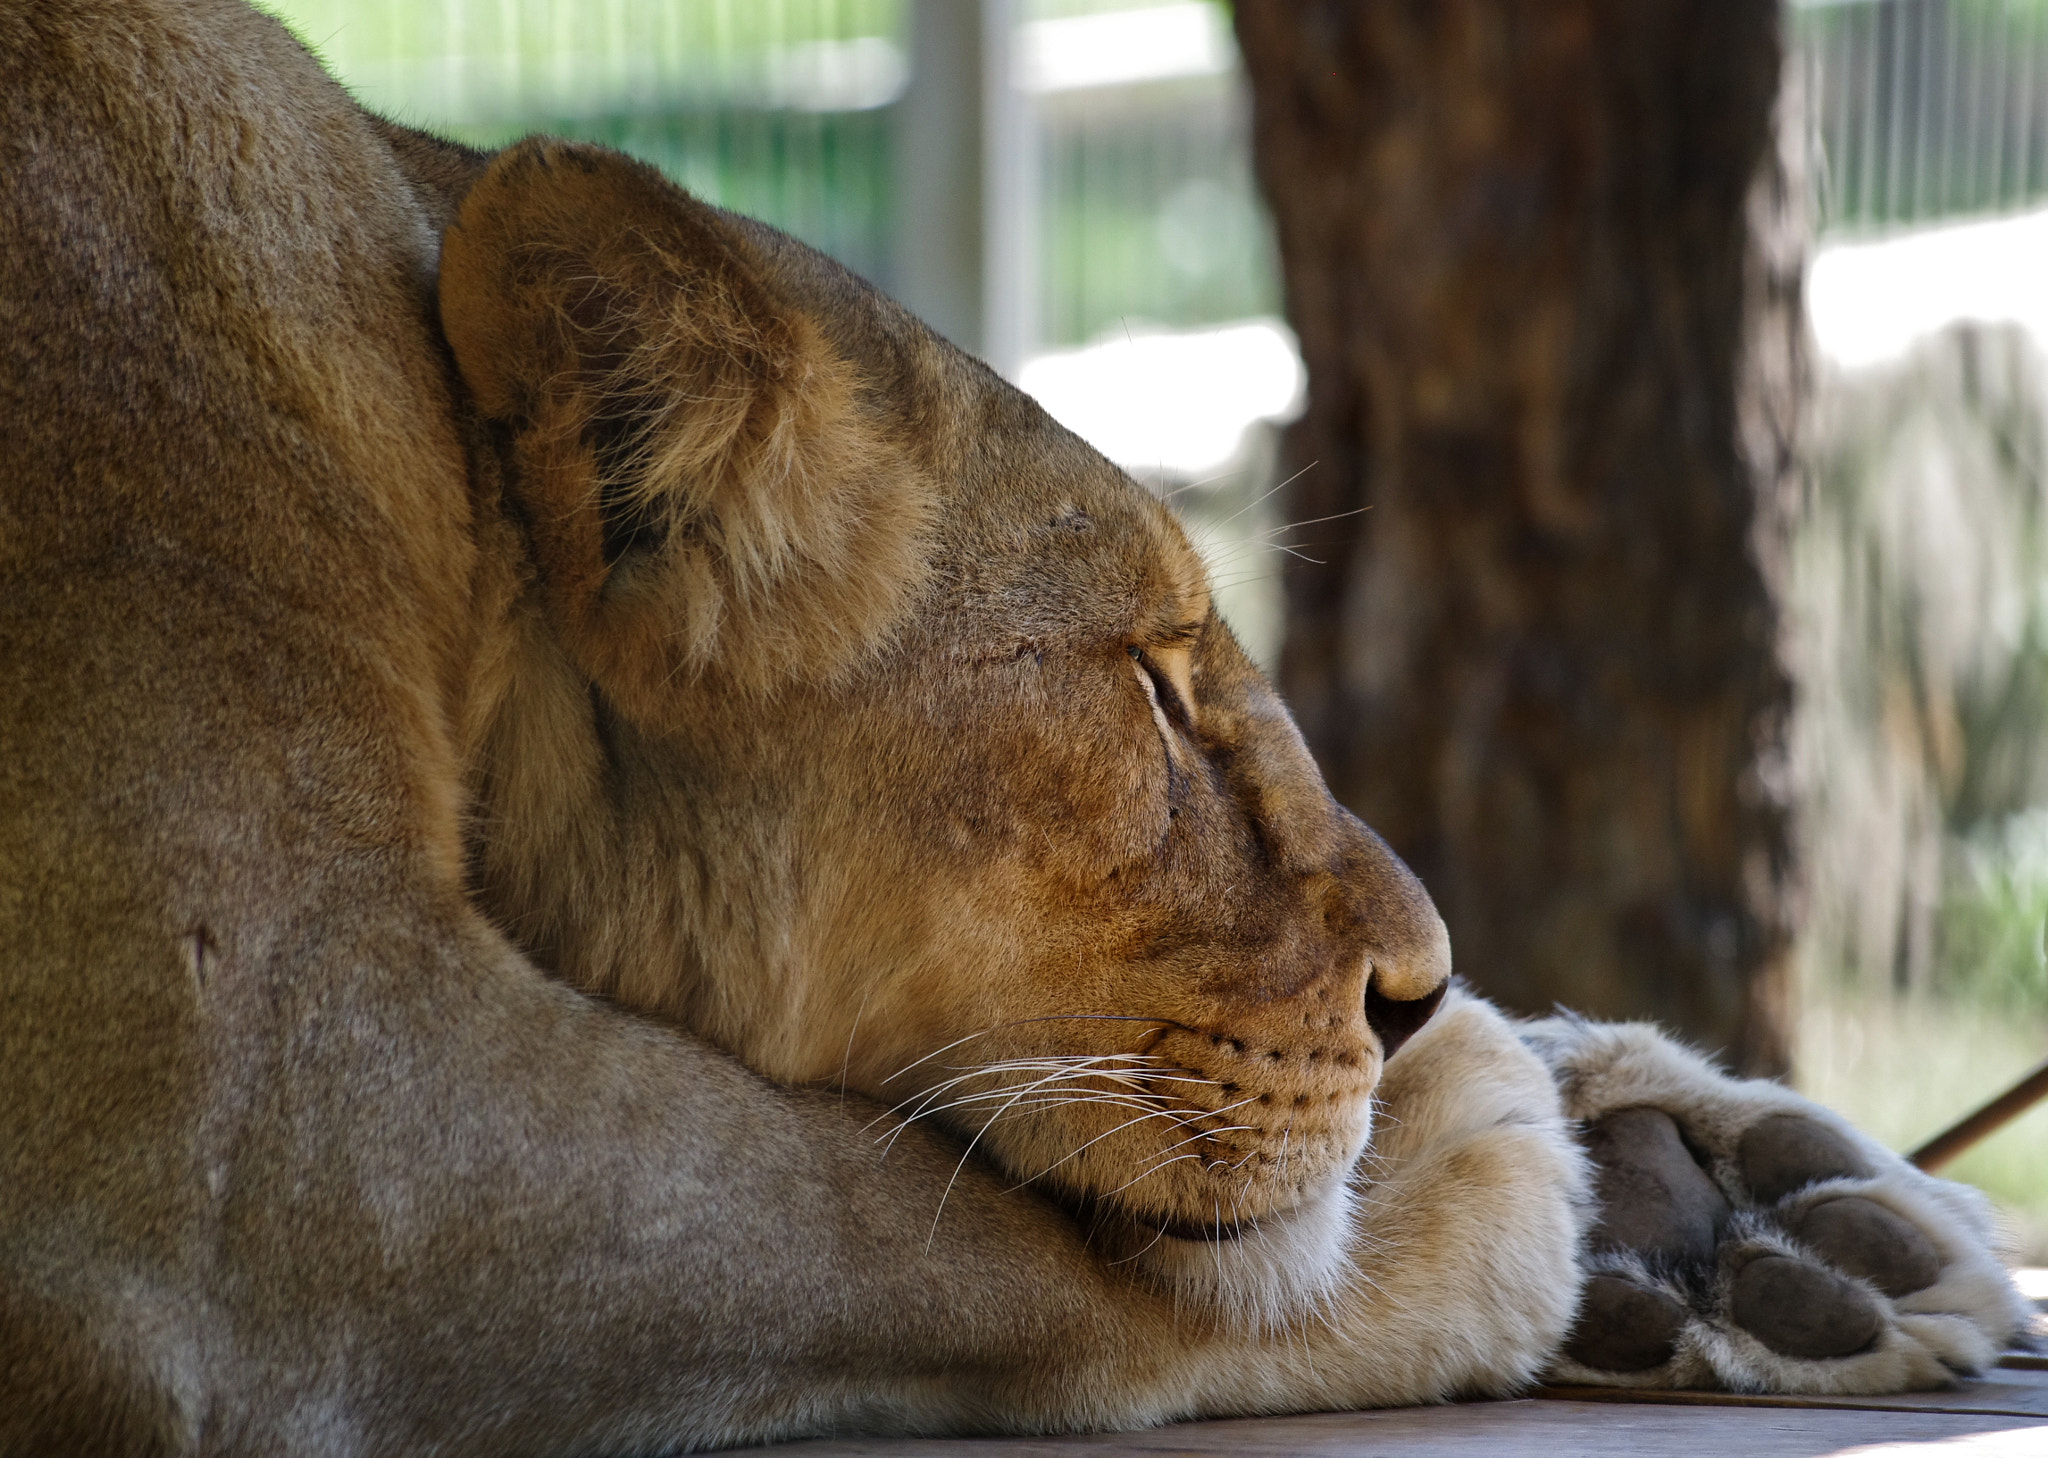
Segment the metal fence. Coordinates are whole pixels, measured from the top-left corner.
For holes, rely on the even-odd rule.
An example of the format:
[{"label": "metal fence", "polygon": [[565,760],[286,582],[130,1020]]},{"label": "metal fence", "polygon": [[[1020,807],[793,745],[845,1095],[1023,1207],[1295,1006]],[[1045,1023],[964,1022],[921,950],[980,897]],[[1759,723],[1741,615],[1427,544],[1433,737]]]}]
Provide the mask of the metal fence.
[{"label": "metal fence", "polygon": [[[1250,177],[1244,99],[1225,7],[1214,0],[270,0],[370,106],[487,145],[536,129],[602,141],[649,159],[701,195],[777,224],[891,287],[904,228],[896,114],[911,77],[909,29],[921,2],[976,8],[1016,26],[1012,75],[1031,135],[1014,140],[1034,172],[1031,246],[1021,249],[1030,346],[1054,348],[1143,324],[1189,327],[1275,312],[1279,295],[1267,226]],[[1830,234],[1866,234],[1958,215],[2006,212],[2048,197],[2048,0],[1805,0],[1791,9],[1794,62],[1803,71],[1818,148],[1819,217]]]},{"label": "metal fence", "polygon": [[[901,215],[896,112],[909,84],[913,0],[267,0],[370,107],[479,145],[496,145],[534,129],[603,142],[647,159],[701,196],[782,227],[890,287],[903,230],[920,224]],[[1241,90],[1226,10],[1207,0],[942,0],[950,5],[982,5],[1016,24],[1013,75],[1032,136],[1012,139],[1034,169],[1034,197],[1030,347],[1069,345],[1118,327],[1206,324],[1274,311],[1278,297],[1265,223],[1250,179]]]},{"label": "metal fence", "polygon": [[2048,197],[2048,2],[2033,0],[1833,0],[1799,5],[1792,15],[1822,156],[1818,177],[1824,231],[1864,233],[1954,216],[2012,211]]},{"label": "metal fence", "polygon": [[602,142],[643,157],[703,197],[782,226],[872,277],[886,271],[890,230],[890,108],[907,84],[902,5],[895,0],[273,0],[268,7],[285,18],[369,107],[478,145],[495,146],[534,130]]}]

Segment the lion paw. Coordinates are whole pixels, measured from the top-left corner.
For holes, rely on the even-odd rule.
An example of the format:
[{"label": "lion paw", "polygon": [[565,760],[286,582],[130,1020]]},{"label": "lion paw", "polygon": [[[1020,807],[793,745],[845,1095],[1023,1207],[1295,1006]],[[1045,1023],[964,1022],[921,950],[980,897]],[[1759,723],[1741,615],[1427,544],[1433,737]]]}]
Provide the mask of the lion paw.
[{"label": "lion paw", "polygon": [[1598,1212],[1588,1237],[1589,1280],[1573,1330],[1550,1374],[1557,1380],[1608,1385],[1866,1394],[1937,1387],[1989,1366],[2022,1325],[2026,1309],[1992,1250],[1988,1208],[1974,1190],[1924,1175],[1823,1109],[1770,1082],[1732,1080],[1646,1025],[1604,1025],[1561,1016],[1524,1026],[1523,1038],[1549,1065],[1595,1165]]}]

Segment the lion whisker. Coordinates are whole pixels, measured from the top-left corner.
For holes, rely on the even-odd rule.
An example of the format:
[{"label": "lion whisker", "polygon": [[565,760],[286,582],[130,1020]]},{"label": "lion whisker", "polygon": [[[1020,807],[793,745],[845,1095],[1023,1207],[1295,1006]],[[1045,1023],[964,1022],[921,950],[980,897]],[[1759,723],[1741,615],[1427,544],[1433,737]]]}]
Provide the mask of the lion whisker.
[{"label": "lion whisker", "polygon": [[[1044,1087],[1054,1082],[1092,1077],[1123,1084],[1131,1098],[1164,1101],[1165,1097],[1140,1086],[1153,1080],[1214,1086],[1214,1080],[1204,1079],[1180,1068],[1126,1070],[1123,1065],[1154,1060],[1156,1055],[1117,1053],[1098,1055],[1049,1055],[1026,1059],[998,1060],[972,1067],[894,1105],[868,1122],[868,1128],[912,1105],[917,1105],[904,1124],[961,1105],[945,1100],[950,1091],[977,1078],[1015,1071],[1047,1071],[1029,1087]],[[967,1097],[1004,1097],[1011,1091],[1006,1087]]]},{"label": "lion whisker", "polygon": [[[907,1106],[922,1101],[928,1106],[930,1101],[952,1088],[977,1078],[1015,1066],[1023,1066],[1023,1060],[1010,1062],[1000,1061],[971,1068],[954,1078],[942,1081],[932,1087],[911,1095],[869,1121],[868,1127]],[[1033,1060],[1042,1064],[1048,1060]],[[1061,1062],[1060,1067],[1070,1066]]]},{"label": "lion whisker", "polygon": [[1129,1066],[1133,1055],[1116,1054],[1054,1059],[1043,1058],[1001,1061],[959,1070],[966,1077],[1012,1072],[1049,1072],[1066,1076],[1093,1074],[1107,1078],[1121,1078],[1133,1081],[1140,1077],[1148,1078],[1160,1074],[1170,1076],[1187,1070],[1153,1070]]},{"label": "lion whisker", "polygon": [[[1185,1145],[1213,1137],[1215,1133],[1244,1132],[1248,1126],[1231,1126],[1224,1129],[1211,1131],[1205,1130],[1198,1130],[1193,1134],[1162,1149],[1159,1153],[1166,1154]],[[1091,1145],[1101,1139],[1131,1127],[1143,1119],[1135,1119],[1097,1136],[1071,1152],[1046,1170],[1041,1172],[1040,1176],[1032,1176],[1035,1180],[1067,1160],[1083,1152]],[[1197,1155],[1190,1153],[1154,1165],[1125,1183],[1105,1193],[1109,1195],[1114,1195],[1141,1181],[1159,1168],[1163,1168],[1166,1163],[1176,1162],[1182,1158],[1197,1158]],[[1189,1119],[1183,1119],[1178,1121],[1181,1127],[1186,1127],[1193,1121]],[[1242,1105],[1232,1105],[1237,1107]]]},{"label": "lion whisker", "polygon": [[[876,1142],[885,1142],[890,1148],[903,1130],[924,1119],[1001,1100],[1011,1103],[1026,1101],[1032,1090],[1028,1088],[1020,1090],[1002,1090],[965,1096],[918,1112],[902,1119],[897,1126],[884,1135],[877,1136]],[[1029,1098],[1027,1108],[1050,1108],[1062,1102],[1082,1102],[1082,1097],[1049,1095],[1042,1098]],[[1095,1100],[1112,1104],[1117,1107],[1143,1109],[1147,1106],[1105,1094],[1093,1095]]]},{"label": "lion whisker", "polygon": [[1200,1159],[1198,1154],[1190,1152],[1157,1161],[1139,1174],[1121,1185],[1103,1193],[1098,1198],[1107,1198],[1122,1192],[1172,1164],[1189,1160]]},{"label": "lion whisker", "polygon": [[[913,1124],[927,1118],[970,1107],[977,1102],[991,1102],[1008,1096],[1012,1102],[1023,1099],[1029,1089],[1012,1093],[1006,1089],[987,1094],[970,1096],[932,1108],[924,1109],[901,1119],[898,1124],[885,1133],[875,1137],[874,1142],[883,1145],[884,1157],[891,1150],[896,1139]],[[1055,1100],[1034,1101],[1029,1107],[1048,1105]],[[995,1120],[991,1118],[982,1125],[983,1131]]]},{"label": "lion whisker", "polygon": [[1215,473],[1208,477],[1196,479],[1166,491],[1157,493],[1157,498],[1163,502],[1168,501],[1188,491],[1244,473],[1241,467]]},{"label": "lion whisker", "polygon": [[[923,1104],[886,1135],[885,1155],[901,1132],[913,1122],[976,1103],[1008,1098],[1010,1102],[983,1126],[983,1132],[1004,1112],[1024,1098],[1063,1080],[1093,1074],[1091,1069],[1061,1067],[1017,1089],[1002,1089],[974,1092],[947,1101],[941,1097],[947,1090],[991,1070],[984,1068],[947,1082],[921,1096]],[[1118,1107],[1143,1109],[1148,1116],[1159,1111],[1141,1100],[1163,1101],[1163,1096],[1096,1090],[1085,1096],[1057,1095],[1033,1103],[1031,1107],[1053,1107],[1060,1103],[1102,1102]],[[890,1113],[918,1100],[912,1099],[896,1106]],[[884,1114],[869,1122],[870,1129]]]},{"label": "lion whisker", "polygon": [[884,1086],[912,1069],[964,1044],[993,1034],[1001,1030],[999,1025],[964,1036],[905,1065],[883,1079],[880,1086]]},{"label": "lion whisker", "polygon": [[893,1107],[892,1111],[979,1078],[1010,1072],[1047,1072],[1049,1077],[1078,1077],[1091,1074],[1115,1078],[1121,1069],[1104,1069],[1094,1066],[1106,1063],[1122,1063],[1137,1055],[1114,1054],[1110,1055],[1079,1055],[996,1061],[971,1067],[916,1094],[912,1095]]},{"label": "lion whisker", "polygon": [[843,1109],[849,1076],[851,1053],[860,1022],[867,1002],[873,990],[872,985],[864,991],[850,1030],[842,1062],[842,1073],[840,1083],[840,1101]]},{"label": "lion whisker", "polygon": [[1109,1262],[1109,1264],[1119,1264],[1138,1259],[1149,1252],[1153,1248],[1166,1236],[1166,1225],[1162,1224],[1155,1233],[1152,1239],[1144,1247],[1128,1256]]},{"label": "lion whisker", "polygon": [[1341,512],[1319,517],[1284,523],[1250,536],[1246,540],[1253,543],[1261,543],[1282,533],[1362,514],[1370,510],[1372,506],[1368,505]]},{"label": "lion whisker", "polygon": [[927,1255],[935,1240],[937,1227],[947,1200],[960,1172],[983,1135],[1001,1113],[1000,1109],[969,1142],[956,1165],[941,1196],[927,1239]]},{"label": "lion whisker", "polygon": [[[1147,1118],[1171,1112],[1108,1096],[1048,1096],[1043,1098],[1022,1100],[1021,1107],[1036,1110],[1085,1105],[1094,1105],[1135,1111]],[[950,1112],[970,1106],[970,1102],[993,1103],[998,1096],[984,1096],[972,1101],[963,1101],[936,1112]],[[1017,1100],[1004,1102],[1002,1111],[1007,1112]]]},{"label": "lion whisker", "polygon": [[[1140,1115],[1094,1136],[1012,1188],[1019,1188],[1045,1176],[1061,1165],[1079,1156],[1095,1144],[1131,1128],[1149,1118],[1163,1116],[1172,1117],[1171,1110],[1159,1110]],[[1176,1121],[1180,1127],[1188,1127],[1189,1119],[1181,1118]],[[1167,1148],[1172,1149],[1192,1140],[1183,1140]],[[1122,1186],[1117,1190],[1108,1192],[1112,1195],[1129,1186]],[[1145,1178],[1142,1173],[1137,1179]],[[1195,1138],[1207,1136],[1198,1134]]]},{"label": "lion whisker", "polygon": [[884,1085],[914,1068],[966,1043],[1012,1028],[1045,1022],[1087,1020],[1149,1023],[1166,1027],[1176,1026],[1171,1019],[1138,1015],[1102,1014],[1058,1014],[1016,1019],[997,1024],[955,1040],[905,1065],[881,1081]]},{"label": "lion whisker", "polygon": [[[1215,1111],[1187,1110],[1176,1115],[1172,1110],[1159,1110],[1145,1113],[1096,1135],[1012,1188],[1019,1188],[1041,1178],[1102,1140],[1129,1129],[1149,1118],[1165,1116],[1171,1118],[1181,1128],[1188,1128],[1195,1120],[1227,1112],[1255,1101],[1249,1098]],[[1229,1132],[1252,1132],[1251,1126],[1226,1126],[1216,1130],[1202,1130],[1165,1148],[1160,1153],[1167,1154],[1183,1145]],[[1107,1194],[1115,1195],[1179,1158],[1196,1158],[1192,1153],[1157,1163]]]},{"label": "lion whisker", "polygon": [[1255,508],[1313,469],[1319,464],[1319,460],[1310,463],[1286,478],[1269,488],[1237,511],[1215,523],[1214,530],[1219,530]]}]

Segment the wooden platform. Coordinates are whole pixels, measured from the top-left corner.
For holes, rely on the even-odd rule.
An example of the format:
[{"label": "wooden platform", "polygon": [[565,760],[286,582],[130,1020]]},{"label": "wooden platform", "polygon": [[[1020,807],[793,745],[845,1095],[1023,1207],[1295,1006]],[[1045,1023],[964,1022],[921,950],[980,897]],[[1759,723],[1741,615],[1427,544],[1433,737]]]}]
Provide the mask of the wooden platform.
[{"label": "wooden platform", "polygon": [[1295,1458],[1573,1458],[1635,1458],[1849,1458],[2048,1458],[2048,1361],[2035,1357],[1953,1390],[1900,1397],[1820,1399],[1752,1398],[1721,1394],[1623,1394],[1613,1389],[1551,1389],[1521,1400],[1391,1410],[1185,1424],[1140,1432],[1036,1439],[938,1440],[825,1440],[754,1451],[794,1458],[925,1458],[957,1454],[964,1458],[1120,1458],[1125,1455],[1181,1455],[1185,1458]]},{"label": "wooden platform", "polygon": [[2011,1352],[1994,1373],[1949,1390],[1880,1397],[1789,1398],[1690,1392],[1633,1392],[1609,1388],[1549,1387],[1517,1400],[1387,1410],[1183,1424],[1139,1432],[1045,1438],[920,1440],[828,1439],[743,1451],[778,1458],[1096,1458],[1227,1458],[1589,1458],[2048,1458],[2048,1268],[2016,1272],[2021,1289],[2044,1313],[2035,1319],[2032,1350]]}]

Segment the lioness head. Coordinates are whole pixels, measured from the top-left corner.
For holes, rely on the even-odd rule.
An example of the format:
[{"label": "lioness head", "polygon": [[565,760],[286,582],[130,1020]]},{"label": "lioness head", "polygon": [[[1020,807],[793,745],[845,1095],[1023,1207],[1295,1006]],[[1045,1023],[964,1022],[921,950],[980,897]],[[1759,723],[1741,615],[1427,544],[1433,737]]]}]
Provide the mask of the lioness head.
[{"label": "lioness head", "polygon": [[1449,972],[1448,940],[1425,891],[1370,830],[1332,801],[1283,707],[1213,610],[1201,562],[1166,509],[1012,388],[831,263],[776,233],[694,202],[642,166],[592,148],[532,141],[503,153],[471,191],[444,243],[440,307],[458,367],[496,433],[508,630],[477,697],[475,881],[512,934],[563,977],[694,1030],[774,1079],[843,1087],[958,1131],[975,1153],[1090,1216],[1101,1239],[1191,1290],[1265,1305],[1298,1297],[1340,1266],[1346,1178],[1369,1138],[1373,1090],[1386,1056],[1431,1013]]}]

